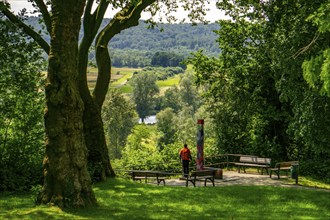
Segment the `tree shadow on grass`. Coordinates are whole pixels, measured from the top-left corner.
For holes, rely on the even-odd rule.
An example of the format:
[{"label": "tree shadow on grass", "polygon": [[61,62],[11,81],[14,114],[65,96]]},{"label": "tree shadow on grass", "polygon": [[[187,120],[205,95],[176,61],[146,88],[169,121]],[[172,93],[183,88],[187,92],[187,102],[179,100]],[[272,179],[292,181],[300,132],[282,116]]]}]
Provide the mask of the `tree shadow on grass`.
[{"label": "tree shadow on grass", "polygon": [[329,204],[330,192],[325,192],[309,191],[292,188],[286,188],[267,186],[239,186],[217,187],[182,187],[160,186],[134,182],[127,180],[117,180],[108,181],[97,185],[94,189],[98,199],[100,206],[96,208],[80,210],[67,210],[70,214],[89,219],[182,219],[285,219],[308,218],[327,219],[330,215]]},{"label": "tree shadow on grass", "polygon": [[223,187],[186,187],[160,186],[136,182],[125,179],[109,179],[106,181],[95,185],[94,189],[98,202],[99,206],[93,208],[67,209],[62,210],[56,207],[40,206],[34,206],[31,194],[19,196],[8,195],[8,196],[0,195],[0,219],[190,219],[301,219],[305,218],[314,219],[330,219],[330,192],[326,191],[306,190],[299,188],[288,188],[268,186],[245,186],[235,185]]}]

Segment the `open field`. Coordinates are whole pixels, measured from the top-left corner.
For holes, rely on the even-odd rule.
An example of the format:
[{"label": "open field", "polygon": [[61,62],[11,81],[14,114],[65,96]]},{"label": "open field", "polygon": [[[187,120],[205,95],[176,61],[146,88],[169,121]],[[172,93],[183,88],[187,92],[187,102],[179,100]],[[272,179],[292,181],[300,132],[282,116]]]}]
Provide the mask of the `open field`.
[{"label": "open field", "polygon": [[[132,77],[134,72],[136,71],[140,71],[142,69],[126,68],[112,68],[111,80],[110,84],[110,88],[119,88],[121,92],[126,93],[131,93],[132,91],[132,87],[126,83]],[[157,82],[158,87],[159,85],[160,91],[160,95],[163,95],[166,90],[172,86],[177,85],[178,85],[180,79],[180,75],[176,75],[176,76],[170,78],[166,80],[158,81]],[[87,77],[88,85],[91,90],[95,87],[97,76],[97,68],[88,68]]]},{"label": "open field", "polygon": [[[127,79],[131,78],[134,72],[136,71],[140,71],[142,69],[126,68],[112,68],[112,72],[111,76],[110,87],[114,88],[118,88],[120,86],[125,84],[127,80]],[[89,67],[87,73],[87,79],[89,88],[92,89],[95,87],[97,76],[97,68],[95,68]]]}]

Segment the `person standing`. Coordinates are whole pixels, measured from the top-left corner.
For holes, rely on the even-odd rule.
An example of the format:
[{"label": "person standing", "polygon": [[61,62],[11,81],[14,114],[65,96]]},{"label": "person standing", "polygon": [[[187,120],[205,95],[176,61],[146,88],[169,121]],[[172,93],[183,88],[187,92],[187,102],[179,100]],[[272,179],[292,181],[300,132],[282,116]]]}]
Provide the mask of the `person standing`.
[{"label": "person standing", "polygon": [[179,156],[182,162],[183,174],[184,177],[188,177],[189,175],[189,163],[191,159],[192,161],[191,153],[188,147],[187,148],[187,144],[184,144],[184,146],[180,151]]}]

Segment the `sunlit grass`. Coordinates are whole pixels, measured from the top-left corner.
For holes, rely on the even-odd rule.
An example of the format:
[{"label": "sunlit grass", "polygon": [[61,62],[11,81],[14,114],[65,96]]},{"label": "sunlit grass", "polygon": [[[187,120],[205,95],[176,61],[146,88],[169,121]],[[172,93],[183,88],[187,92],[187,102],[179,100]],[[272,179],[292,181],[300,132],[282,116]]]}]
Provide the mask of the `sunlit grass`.
[{"label": "sunlit grass", "polygon": [[176,75],[173,77],[171,77],[165,80],[160,80],[155,83],[160,87],[170,87],[176,85],[178,85],[180,80],[180,75]]},{"label": "sunlit grass", "polygon": [[[326,189],[330,190],[330,184],[327,184],[309,177],[303,177],[299,176],[298,181],[298,185],[302,186],[311,187],[322,189]],[[292,185],[296,184],[296,180],[291,178],[286,178],[280,180],[282,181],[286,181],[286,183]]]},{"label": "sunlit grass", "polygon": [[98,201],[99,207],[75,210],[71,209],[61,210],[55,207],[40,206],[34,207],[31,194],[15,195],[6,195],[0,194],[0,219],[190,219],[301,219],[330,219],[330,192],[328,191],[292,188],[287,187],[255,186],[192,187],[187,187],[160,186],[136,182],[126,179],[110,179],[102,183],[98,183],[93,187]]},{"label": "sunlit grass", "polygon": [[133,92],[133,87],[128,84],[126,84],[124,85],[119,87],[120,92],[124,93],[125,94],[129,94]]}]

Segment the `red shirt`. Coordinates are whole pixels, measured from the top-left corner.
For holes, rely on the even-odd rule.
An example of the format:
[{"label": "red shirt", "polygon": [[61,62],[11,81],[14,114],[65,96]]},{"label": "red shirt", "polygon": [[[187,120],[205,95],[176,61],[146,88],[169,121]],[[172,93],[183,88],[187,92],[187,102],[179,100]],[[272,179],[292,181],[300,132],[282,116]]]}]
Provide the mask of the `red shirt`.
[{"label": "red shirt", "polygon": [[180,151],[180,156],[182,160],[189,160],[191,158],[191,154],[189,149],[187,148],[182,148]]}]

